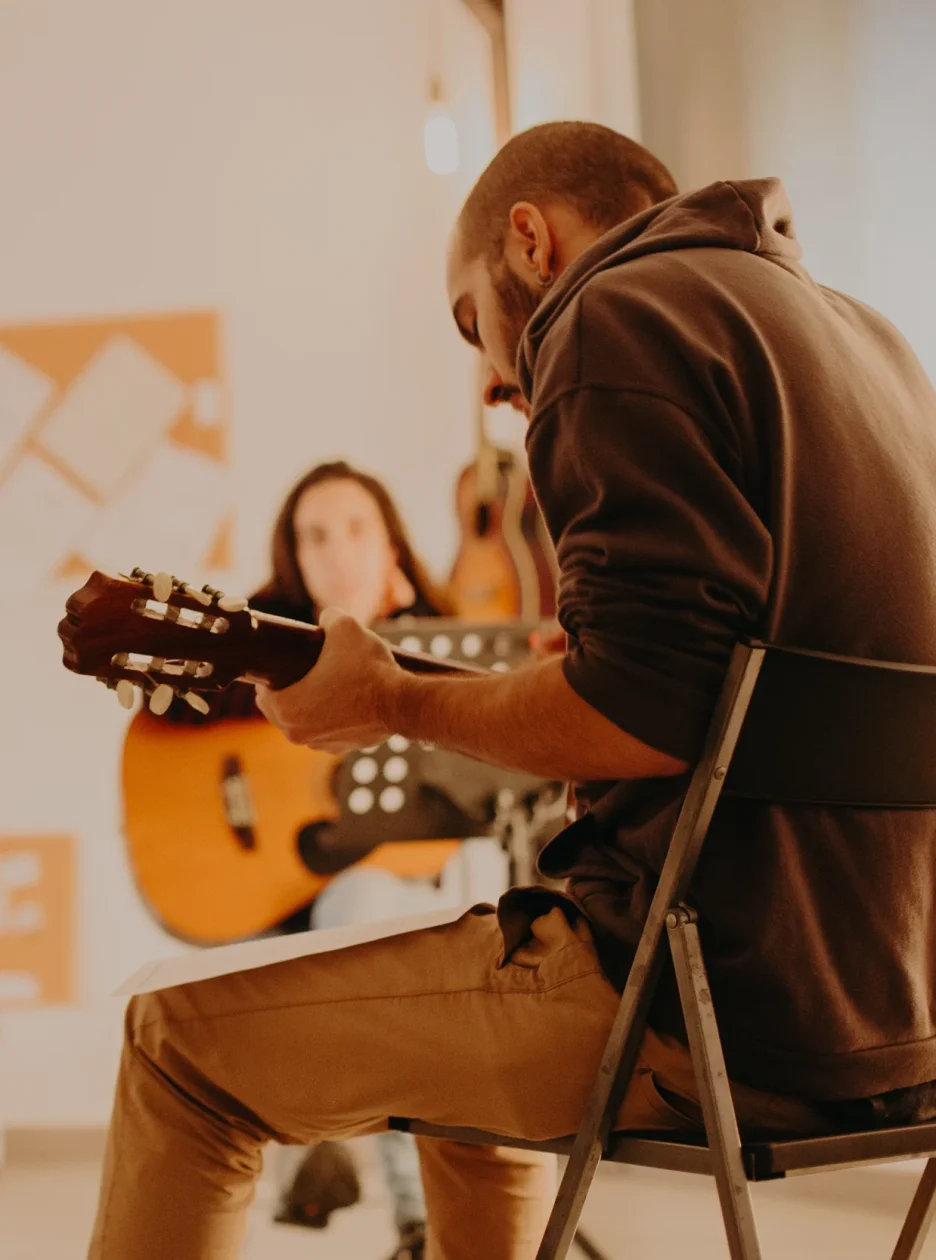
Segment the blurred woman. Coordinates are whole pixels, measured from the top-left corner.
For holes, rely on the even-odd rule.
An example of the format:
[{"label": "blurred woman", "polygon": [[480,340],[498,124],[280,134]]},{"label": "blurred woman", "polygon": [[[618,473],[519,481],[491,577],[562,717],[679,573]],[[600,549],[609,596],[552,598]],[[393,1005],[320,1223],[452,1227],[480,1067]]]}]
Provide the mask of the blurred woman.
[{"label": "blurred woman", "polygon": [[[272,577],[249,601],[254,609],[313,623],[322,607],[337,606],[366,625],[400,616],[431,617],[452,611],[414,552],[397,507],[382,482],[342,461],[319,465],[301,478],[288,494],[275,525],[272,542]],[[316,899],[311,914],[311,926],[319,928],[364,924],[432,909],[439,892],[429,881],[403,878],[375,868],[352,868],[336,876]],[[331,1210],[357,1201],[357,1177],[347,1151],[333,1143],[325,1143],[296,1159],[292,1151],[283,1152],[282,1174],[287,1181],[278,1215],[279,1219],[323,1228]],[[376,1138],[401,1240],[392,1260],[423,1260],[425,1241],[425,1205],[414,1138],[392,1130]],[[207,721],[256,713],[253,687],[237,683],[215,699],[207,718],[198,719],[184,704],[174,704],[171,716],[183,721]],[[289,928],[309,926],[307,911],[302,922],[290,921]]]}]

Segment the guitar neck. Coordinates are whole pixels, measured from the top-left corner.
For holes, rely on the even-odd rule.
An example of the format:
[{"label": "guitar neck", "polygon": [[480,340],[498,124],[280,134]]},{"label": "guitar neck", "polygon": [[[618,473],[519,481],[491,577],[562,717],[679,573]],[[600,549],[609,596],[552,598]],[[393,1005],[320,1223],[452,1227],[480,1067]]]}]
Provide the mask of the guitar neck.
[{"label": "guitar neck", "polygon": [[[297,682],[317,663],[325,644],[325,633],[319,626],[253,610],[254,634],[240,679],[252,683],[263,683],[275,689],[281,689]],[[392,655],[399,665],[410,673],[443,675],[484,676],[490,672],[486,669],[469,663],[440,659],[426,653],[409,651],[392,646]]]}]

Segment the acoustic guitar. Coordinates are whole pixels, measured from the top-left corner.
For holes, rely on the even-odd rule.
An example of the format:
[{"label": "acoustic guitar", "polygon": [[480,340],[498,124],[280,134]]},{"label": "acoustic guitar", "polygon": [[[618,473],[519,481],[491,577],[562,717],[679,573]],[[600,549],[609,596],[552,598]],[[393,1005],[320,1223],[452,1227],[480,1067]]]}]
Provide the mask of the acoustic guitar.
[{"label": "acoustic guitar", "polygon": [[477,621],[547,620],[555,614],[556,565],[554,553],[526,472],[513,453],[496,447],[486,435],[483,408],[479,408],[477,419],[477,451],[475,460],[461,471],[456,486],[456,508],[460,529],[459,549],[449,579],[449,588],[460,617]]},{"label": "acoustic guitar", "polygon": [[[282,686],[301,677],[317,658],[323,637],[319,628],[256,612],[222,596],[138,571],[130,580],[96,573],[68,602],[68,614],[59,627],[67,667],[99,677],[133,704],[137,684],[149,695],[151,711],[141,710],[130,723],[123,756],[124,825],[131,868],[145,905],[168,932],[199,945],[224,943],[265,932],[311,903],[335,874],[353,864],[375,866],[409,878],[438,876],[463,837],[489,831],[496,795],[505,788],[516,796],[540,797],[559,788],[394,737],[381,747],[339,758],[292,745],[261,718],[222,719],[200,727],[167,723],[158,716],[181,690],[197,705],[201,693],[239,678]],[[507,669],[527,652],[524,628],[399,619],[380,628],[402,666],[418,671],[475,672],[481,665]],[[445,789],[457,780],[462,800]]]}]

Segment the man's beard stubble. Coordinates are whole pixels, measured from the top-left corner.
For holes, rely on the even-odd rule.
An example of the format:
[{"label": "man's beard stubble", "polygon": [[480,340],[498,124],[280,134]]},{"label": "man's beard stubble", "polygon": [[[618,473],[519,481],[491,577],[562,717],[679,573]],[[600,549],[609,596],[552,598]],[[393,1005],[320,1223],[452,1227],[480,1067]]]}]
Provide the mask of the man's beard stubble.
[{"label": "man's beard stubble", "polygon": [[511,363],[515,364],[520,344],[525,328],[548,291],[545,287],[534,291],[521,281],[506,264],[502,263],[498,274],[492,272],[492,283],[501,308],[501,323],[506,347]]}]

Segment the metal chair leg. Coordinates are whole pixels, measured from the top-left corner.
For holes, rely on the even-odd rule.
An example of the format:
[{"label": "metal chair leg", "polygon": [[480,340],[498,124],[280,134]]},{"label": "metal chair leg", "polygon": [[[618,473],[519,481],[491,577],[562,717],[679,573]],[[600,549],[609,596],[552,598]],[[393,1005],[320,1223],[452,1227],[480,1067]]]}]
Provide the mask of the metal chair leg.
[{"label": "metal chair leg", "polygon": [[895,1249],[892,1255],[892,1260],[915,1260],[919,1257],[931,1224],[936,1213],[936,1158],[929,1158],[911,1204]]},{"label": "metal chair leg", "polygon": [[760,1260],[761,1254],[755,1225],[749,1184],[744,1170],[740,1137],[719,1034],[700,945],[695,913],[686,907],[677,905],[667,918],[667,927],[692,1058],[696,1073],[706,1133],[732,1260]]},{"label": "metal chair leg", "polygon": [[581,1231],[576,1231],[574,1238],[574,1242],[578,1249],[586,1258],[586,1260],[607,1260],[606,1255],[592,1242],[588,1236],[584,1235]]},{"label": "metal chair leg", "polygon": [[[587,1194],[605,1147],[610,1129],[633,1071],[664,956],[663,931],[670,908],[686,896],[765,655],[765,648],[739,644],[735,649],[701,755],[681,809],[606,1046],[536,1259],[541,1260],[566,1260]],[[756,1251],[742,1253],[746,1260],[758,1256]]]}]

